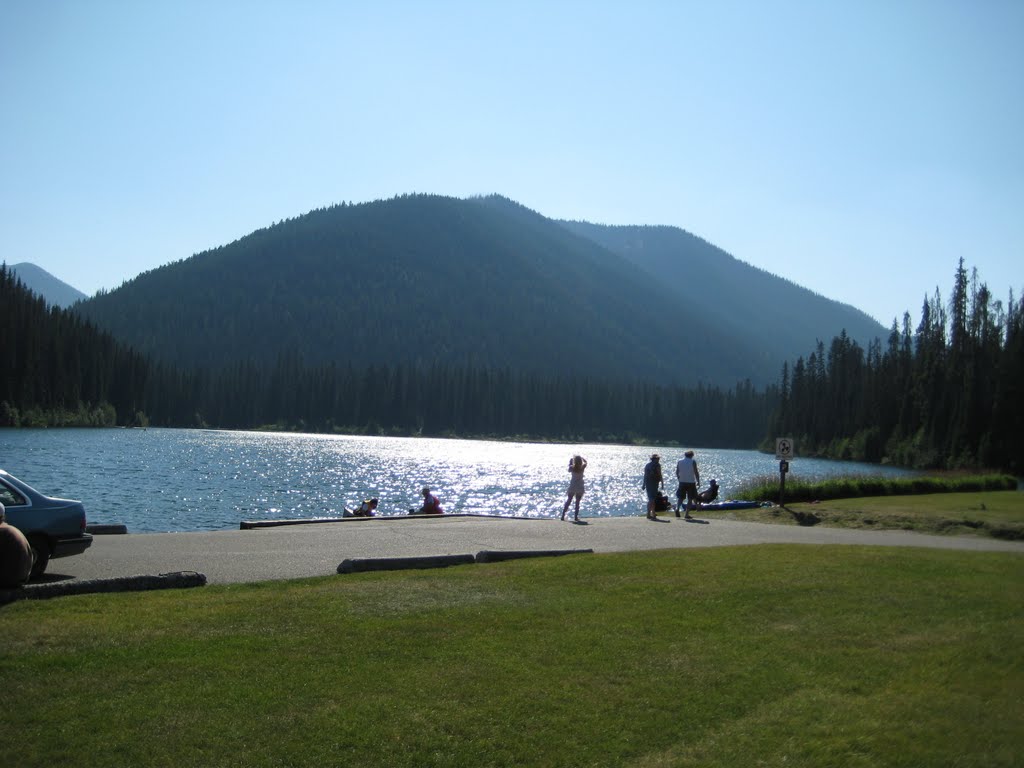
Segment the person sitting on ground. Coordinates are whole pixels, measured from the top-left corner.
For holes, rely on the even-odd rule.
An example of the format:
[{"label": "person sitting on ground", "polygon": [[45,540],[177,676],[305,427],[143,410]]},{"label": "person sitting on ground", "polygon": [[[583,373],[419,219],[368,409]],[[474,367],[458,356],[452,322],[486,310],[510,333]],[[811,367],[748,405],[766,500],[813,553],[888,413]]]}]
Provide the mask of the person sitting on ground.
[{"label": "person sitting on ground", "polygon": [[438,497],[432,494],[429,487],[424,487],[421,492],[424,498],[423,506],[415,513],[420,514],[434,514],[439,515],[443,513]]},{"label": "person sitting on ground", "polygon": [[14,588],[19,587],[29,580],[34,561],[34,554],[29,543],[23,533],[17,528],[6,523],[5,508],[0,502],[0,588]]},{"label": "person sitting on ground", "polygon": [[709,488],[706,490],[698,493],[698,501],[702,504],[714,502],[717,499],[719,491],[719,485],[716,479],[711,479]]},{"label": "person sitting on ground", "polygon": [[353,512],[353,516],[373,517],[378,506],[378,498],[370,498],[372,499],[364,500]]}]

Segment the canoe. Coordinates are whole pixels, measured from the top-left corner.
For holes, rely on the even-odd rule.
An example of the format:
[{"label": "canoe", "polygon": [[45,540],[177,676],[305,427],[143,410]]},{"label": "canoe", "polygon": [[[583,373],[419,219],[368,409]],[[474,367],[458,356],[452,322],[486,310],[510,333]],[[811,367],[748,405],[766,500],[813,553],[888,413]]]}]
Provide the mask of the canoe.
[{"label": "canoe", "polygon": [[735,500],[727,500],[725,501],[708,503],[704,503],[699,506],[696,511],[705,510],[737,510],[757,508],[761,506],[763,502]]}]

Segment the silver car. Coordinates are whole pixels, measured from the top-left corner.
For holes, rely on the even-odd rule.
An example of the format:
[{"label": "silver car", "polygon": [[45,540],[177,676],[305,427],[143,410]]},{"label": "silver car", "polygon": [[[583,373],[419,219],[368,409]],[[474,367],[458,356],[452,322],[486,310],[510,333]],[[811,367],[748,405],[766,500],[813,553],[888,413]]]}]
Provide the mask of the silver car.
[{"label": "silver car", "polygon": [[38,578],[45,570],[51,558],[80,554],[92,544],[92,535],[86,532],[86,513],[82,502],[45,496],[0,468],[0,501],[6,508],[6,522],[21,530],[31,545],[36,557],[30,578]]}]

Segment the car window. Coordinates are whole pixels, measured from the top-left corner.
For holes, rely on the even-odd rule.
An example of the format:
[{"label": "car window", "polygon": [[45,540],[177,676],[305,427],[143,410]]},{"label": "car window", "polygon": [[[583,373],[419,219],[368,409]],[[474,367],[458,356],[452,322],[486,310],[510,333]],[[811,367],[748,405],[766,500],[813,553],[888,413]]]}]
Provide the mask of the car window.
[{"label": "car window", "polygon": [[2,481],[0,481],[0,501],[5,507],[20,506],[24,505],[28,502],[23,495],[13,488],[12,488]]}]

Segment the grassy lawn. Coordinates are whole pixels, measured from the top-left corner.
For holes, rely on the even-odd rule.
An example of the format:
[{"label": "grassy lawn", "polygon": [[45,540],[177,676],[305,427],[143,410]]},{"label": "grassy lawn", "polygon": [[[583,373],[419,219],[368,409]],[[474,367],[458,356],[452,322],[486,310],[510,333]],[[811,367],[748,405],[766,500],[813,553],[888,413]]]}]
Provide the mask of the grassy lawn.
[{"label": "grassy lawn", "polygon": [[1017,766],[1024,761],[1023,555],[888,548],[761,546],[540,559],[421,572],[374,573],[255,585],[213,586],[195,590],[84,596],[14,603],[0,609],[0,671],[6,714],[0,721],[0,763],[4,766],[502,766],[535,765],[726,766]]},{"label": "grassy lawn", "polygon": [[[1024,493],[1016,491],[980,491],[961,493],[941,493],[924,495],[886,496],[832,500],[815,503],[804,502],[787,503],[786,508],[797,514],[814,515],[821,524],[837,527],[914,530],[924,533],[967,535],[973,534],[1008,539],[1024,539]],[[729,512],[700,511],[700,517],[794,524],[794,516],[775,507]]]}]

